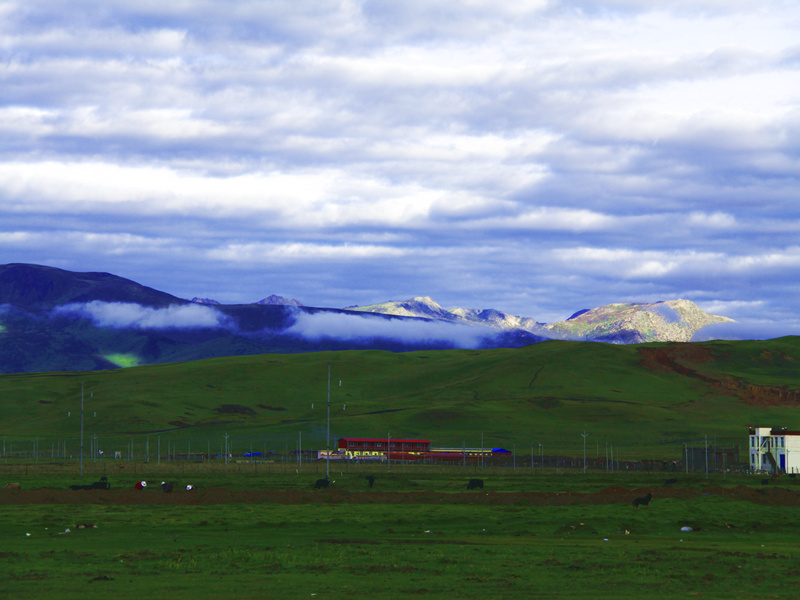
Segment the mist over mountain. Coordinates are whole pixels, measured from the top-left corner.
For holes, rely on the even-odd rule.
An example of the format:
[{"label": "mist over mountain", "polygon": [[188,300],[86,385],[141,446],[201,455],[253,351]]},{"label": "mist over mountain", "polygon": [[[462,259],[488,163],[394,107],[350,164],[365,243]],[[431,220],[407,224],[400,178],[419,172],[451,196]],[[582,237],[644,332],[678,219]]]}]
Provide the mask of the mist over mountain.
[{"label": "mist over mountain", "polygon": [[109,273],[78,273],[40,265],[0,264],[0,369],[2,373],[91,370],[249,354],[311,352],[329,350],[378,349],[396,351],[467,348],[519,347],[549,339],[575,339],[627,343],[646,341],[686,341],[706,325],[730,323],[728,318],[709,315],[685,299],[651,304],[616,304],[577,313],[567,321],[549,324],[491,309],[444,308],[428,297],[342,309],[305,306],[298,301],[272,295],[251,304],[227,305],[205,298],[182,299]]},{"label": "mist over mountain", "polygon": [[77,273],[40,265],[12,264],[0,266],[0,373],[91,370],[217,357],[266,353],[289,353],[334,350],[378,349],[393,351],[470,348],[519,347],[544,339],[525,332],[504,332],[438,320],[365,313],[332,308],[305,307],[296,301],[227,305],[181,299],[108,273]]}]

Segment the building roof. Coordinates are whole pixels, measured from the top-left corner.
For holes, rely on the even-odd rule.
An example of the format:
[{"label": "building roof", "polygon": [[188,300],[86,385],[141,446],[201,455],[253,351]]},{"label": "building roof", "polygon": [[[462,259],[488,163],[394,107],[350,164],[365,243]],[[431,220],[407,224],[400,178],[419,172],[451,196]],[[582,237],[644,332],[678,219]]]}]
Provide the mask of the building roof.
[{"label": "building roof", "polygon": [[[800,436],[800,430],[789,430],[785,428],[770,428],[770,436]],[[756,429],[764,429],[762,428],[756,428],[750,427],[750,435],[755,435]]]},{"label": "building roof", "polygon": [[339,438],[339,441],[368,442],[384,442],[388,441],[404,443],[408,442],[413,443],[430,443],[430,441],[426,439],[410,439],[396,438],[392,438],[388,437],[374,438],[355,438],[347,437]]}]

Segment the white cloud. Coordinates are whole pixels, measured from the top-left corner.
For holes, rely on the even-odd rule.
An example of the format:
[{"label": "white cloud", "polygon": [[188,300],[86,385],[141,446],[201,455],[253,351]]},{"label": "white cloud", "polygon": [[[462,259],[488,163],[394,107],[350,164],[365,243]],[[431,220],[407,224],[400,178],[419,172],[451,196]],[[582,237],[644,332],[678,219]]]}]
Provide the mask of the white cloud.
[{"label": "white cloud", "polygon": [[724,229],[732,227],[736,225],[736,220],[734,216],[722,212],[708,213],[696,211],[689,214],[687,221],[688,226],[707,228],[717,228]]},{"label": "white cloud", "polygon": [[329,338],[344,340],[379,339],[390,339],[408,343],[452,344],[454,347],[469,348],[479,347],[482,340],[488,335],[486,331],[475,327],[451,324],[445,322],[421,319],[415,320],[383,319],[375,316],[367,317],[338,313],[298,313],[294,325],[286,331],[313,340]]},{"label": "white cloud", "polygon": [[619,221],[614,217],[588,210],[565,209],[554,207],[543,207],[526,211],[512,217],[487,218],[467,225],[471,227],[485,227],[503,229],[558,230],[578,232],[584,231],[610,229]]},{"label": "white cloud", "polygon": [[341,245],[301,243],[286,243],[282,244],[268,243],[253,243],[249,244],[236,244],[207,251],[207,259],[216,260],[262,264],[276,261],[283,262],[303,263],[308,261],[331,260],[343,261],[363,259],[400,258],[408,253],[402,249],[389,246],[382,246],[370,244],[345,244]]},{"label": "white cloud", "polygon": [[[796,252],[800,78],[797,38],[800,8],[793,2],[706,0],[695,2],[585,1],[368,3],[337,0],[221,3],[207,0],[97,4],[76,0],[68,12],[52,1],[27,2],[0,0],[0,136],[0,242],[9,260],[45,262],[76,270],[118,270],[122,276],[146,275],[147,284],[187,297],[250,294],[256,286],[278,285],[317,305],[363,303],[363,298],[341,296],[359,290],[383,300],[405,290],[526,315],[563,313],[565,304],[595,302],[600,280],[609,294],[675,296],[688,287],[705,297],[758,301],[767,298],[775,316],[787,309],[797,271]],[[305,290],[328,295],[335,287],[337,296],[306,298]],[[202,280],[205,292],[185,288]]]},{"label": "white cloud", "polygon": [[65,315],[74,315],[89,318],[97,325],[103,327],[147,329],[219,328],[228,328],[232,326],[231,318],[211,307],[197,304],[173,305],[163,308],[153,308],[130,303],[93,301],[88,303],[63,305],[54,309],[54,314]]},{"label": "white cloud", "polygon": [[800,248],[794,247],[749,255],[726,255],[714,252],[680,251],[638,251],[630,249],[614,249],[582,247],[574,249],[559,249],[553,251],[552,256],[562,264],[574,264],[573,268],[589,273],[594,272],[605,277],[615,277],[627,279],[656,279],[669,275],[677,275],[687,277],[696,277],[703,273],[708,273],[710,277],[745,275],[758,276],[770,271],[789,269],[794,270],[800,267]]}]

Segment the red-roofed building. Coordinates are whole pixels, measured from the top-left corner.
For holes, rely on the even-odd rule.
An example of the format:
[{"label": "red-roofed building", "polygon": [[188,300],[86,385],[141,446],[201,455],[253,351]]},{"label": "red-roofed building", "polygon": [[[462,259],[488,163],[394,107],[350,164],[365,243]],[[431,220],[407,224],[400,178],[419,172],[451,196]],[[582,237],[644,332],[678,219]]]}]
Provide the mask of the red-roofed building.
[{"label": "red-roofed building", "polygon": [[389,437],[385,438],[339,438],[337,446],[338,453],[352,459],[385,459],[388,450],[389,458],[399,460],[418,459],[430,452],[430,441],[422,439],[395,439]]}]

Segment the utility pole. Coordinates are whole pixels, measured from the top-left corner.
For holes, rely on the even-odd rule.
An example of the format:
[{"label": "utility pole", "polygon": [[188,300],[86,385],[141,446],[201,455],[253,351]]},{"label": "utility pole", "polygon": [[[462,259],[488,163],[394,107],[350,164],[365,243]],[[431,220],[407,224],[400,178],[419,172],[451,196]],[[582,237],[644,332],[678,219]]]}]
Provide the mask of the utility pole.
[{"label": "utility pole", "polygon": [[540,466],[543,470],[544,463],[543,462],[543,445],[540,441],[539,443],[540,457]]},{"label": "utility pole", "polygon": [[586,439],[588,436],[588,432],[587,434],[585,430],[584,431],[581,435],[583,437],[584,453],[584,458],[583,473],[586,474],[587,465],[586,448]]},{"label": "utility pole", "polygon": [[329,472],[330,450],[330,401],[330,364],[328,364],[327,387],[327,423],[326,446],[326,479],[329,479]]},{"label": "utility pole", "polygon": [[688,476],[688,446],[685,442],[685,449],[684,447],[685,457],[684,461],[685,463],[685,472]]},{"label": "utility pole", "polygon": [[83,438],[83,430],[84,408],[84,383],[82,379],[81,386],[81,409],[80,416],[81,414],[80,425],[80,475],[83,476],[83,447],[84,443]]},{"label": "utility pole", "polygon": [[612,474],[614,471],[614,457],[613,448],[613,444],[614,443],[610,444],[610,453],[611,463],[610,461],[611,469]]}]

